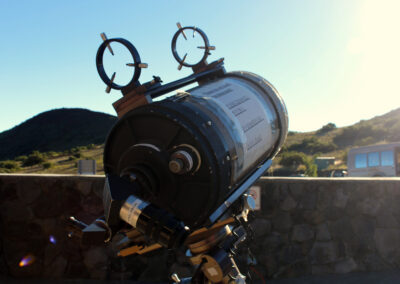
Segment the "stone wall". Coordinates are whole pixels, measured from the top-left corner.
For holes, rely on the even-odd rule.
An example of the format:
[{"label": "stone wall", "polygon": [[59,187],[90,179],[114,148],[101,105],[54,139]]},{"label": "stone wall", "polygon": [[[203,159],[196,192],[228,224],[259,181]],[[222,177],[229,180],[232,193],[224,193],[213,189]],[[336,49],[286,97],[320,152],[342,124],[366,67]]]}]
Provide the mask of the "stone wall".
[{"label": "stone wall", "polygon": [[[255,240],[251,245],[258,262],[255,268],[266,278],[296,277],[302,275],[337,273],[346,273],[354,271],[377,271],[398,269],[400,265],[400,179],[396,178],[379,179],[321,178],[262,178],[258,183],[262,189],[261,211],[256,213],[257,219],[252,223],[255,230]],[[8,277],[124,279],[161,280],[178,267],[167,268],[166,263],[174,263],[167,251],[162,250],[145,257],[133,256],[121,259],[115,257],[111,246],[83,246],[68,237],[65,228],[65,219],[72,215],[85,222],[89,223],[102,214],[101,194],[103,189],[104,177],[96,176],[24,175],[0,175],[0,275]],[[35,260],[30,265],[19,267],[20,260],[29,255]],[[185,269],[179,266],[180,272],[185,273]]]},{"label": "stone wall", "polygon": [[[46,278],[69,277],[83,278],[92,276],[86,268],[88,260],[86,253],[88,248],[83,248],[68,239],[65,229],[65,219],[73,215],[85,222],[91,222],[102,214],[102,192],[104,181],[103,177],[40,175],[0,175],[0,193],[1,249],[0,270],[2,274],[17,277],[42,277]],[[35,258],[32,264],[23,267],[19,266],[20,260],[27,256]],[[49,241],[52,235],[53,242]]]},{"label": "stone wall", "polygon": [[257,251],[258,267],[268,278],[285,277],[294,277],[302,275],[337,273],[346,273],[354,271],[378,271],[396,269],[400,268],[400,178],[379,179],[321,178],[316,179],[308,178],[295,179],[289,178],[264,178],[258,182],[262,189],[262,211],[258,212],[258,217],[254,224],[257,239],[252,250]]}]

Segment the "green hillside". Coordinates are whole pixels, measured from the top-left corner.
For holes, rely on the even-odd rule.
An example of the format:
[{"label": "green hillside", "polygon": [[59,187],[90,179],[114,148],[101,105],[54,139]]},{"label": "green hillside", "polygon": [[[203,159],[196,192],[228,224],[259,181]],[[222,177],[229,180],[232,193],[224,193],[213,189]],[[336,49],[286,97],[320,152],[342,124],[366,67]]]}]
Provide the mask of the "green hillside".
[{"label": "green hillside", "polygon": [[103,144],[109,131],[116,120],[116,117],[106,114],[92,111],[85,109],[68,109],[64,108],[44,112],[7,131],[0,133],[0,160],[11,159],[21,155],[27,155],[36,150],[41,152],[56,151],[64,151],[79,146],[83,146],[91,144]]},{"label": "green hillside", "polygon": [[[85,159],[96,160],[97,170],[97,174],[104,174],[103,165],[103,145],[97,145],[89,144],[91,145],[73,148],[73,149],[61,152],[54,152],[54,151],[42,153],[34,152],[36,153],[26,156],[20,156],[15,160],[0,161],[0,173],[16,173],[39,174],[77,174],[78,170],[77,165],[78,160]],[[33,163],[27,163],[33,155],[35,157],[39,156],[41,160],[37,160]]]},{"label": "green hillside", "polygon": [[[400,107],[386,114],[367,120],[363,120],[353,125],[347,127],[337,128],[334,123],[330,123],[315,131],[302,133],[298,132],[290,132],[288,136],[285,144],[281,152],[274,161],[274,171],[282,167],[281,159],[291,155],[292,161],[294,153],[300,153],[311,159],[317,156],[332,157],[336,157],[336,164],[329,169],[346,169],[347,153],[349,149],[353,147],[371,145],[392,142],[400,142]],[[298,170],[303,171],[306,166],[303,163]]]},{"label": "green hillside", "polygon": [[[302,133],[293,132],[289,133],[285,146],[286,150],[297,150],[308,154],[325,153],[335,153],[338,151],[342,151],[352,147],[400,141],[400,108],[399,108],[386,114],[379,116],[377,116],[369,120],[363,120],[353,125],[346,127],[338,128],[332,123],[324,126],[317,131]],[[312,140],[308,144],[306,140]]]},{"label": "green hillside", "polygon": [[[95,159],[97,163],[98,174],[103,173],[102,153],[106,134],[117,118],[111,116],[85,110],[73,110],[57,110],[44,113],[24,123],[35,122],[27,126],[20,124],[29,130],[25,132],[23,127],[14,132],[27,141],[35,141],[36,145],[44,147],[27,147],[21,139],[19,149],[28,149],[14,160],[0,162],[0,172],[45,173],[77,173],[77,159]],[[301,133],[297,132],[290,132],[281,153],[277,156],[270,171],[276,174],[282,173],[288,175],[301,172],[311,175],[316,166],[312,163],[315,156],[336,157],[336,163],[329,169],[346,169],[347,150],[352,147],[400,141],[400,108],[383,115],[361,121],[351,126],[338,128],[332,123],[327,124],[317,131]],[[6,134],[11,138],[11,134],[0,133],[0,145],[4,145],[1,139]],[[36,132],[39,126],[43,129],[40,133],[46,137],[35,137],[41,135]],[[60,127],[60,122],[56,123],[56,117],[60,121],[70,121]],[[48,116],[48,113],[55,114],[55,116]],[[29,155],[34,150],[40,151]],[[8,157],[15,157],[15,152]],[[46,119],[40,118],[44,114]],[[55,129],[63,127],[61,131]],[[92,131],[87,130],[93,127]]]}]

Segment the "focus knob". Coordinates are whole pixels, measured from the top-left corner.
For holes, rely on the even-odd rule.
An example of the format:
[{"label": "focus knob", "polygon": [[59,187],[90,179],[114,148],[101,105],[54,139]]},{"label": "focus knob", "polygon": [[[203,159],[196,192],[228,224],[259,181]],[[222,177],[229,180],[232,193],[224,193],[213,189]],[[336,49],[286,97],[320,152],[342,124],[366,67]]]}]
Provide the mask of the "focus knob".
[{"label": "focus knob", "polygon": [[178,158],[177,159],[171,160],[169,163],[169,168],[172,173],[177,174],[181,173],[182,172],[184,168],[184,164],[182,160]]},{"label": "focus knob", "polygon": [[169,168],[172,173],[177,174],[184,174],[190,172],[193,168],[194,162],[192,156],[187,151],[183,150],[178,150],[171,155],[171,158],[169,164]]}]

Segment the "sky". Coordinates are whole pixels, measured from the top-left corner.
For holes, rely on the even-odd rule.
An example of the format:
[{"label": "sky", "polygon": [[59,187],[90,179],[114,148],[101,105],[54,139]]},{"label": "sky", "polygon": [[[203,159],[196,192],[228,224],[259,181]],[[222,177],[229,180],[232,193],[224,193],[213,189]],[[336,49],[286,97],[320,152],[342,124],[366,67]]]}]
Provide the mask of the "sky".
[{"label": "sky", "polygon": [[[109,94],[105,93],[105,85],[98,75],[95,64],[95,56],[101,42],[100,33],[105,32],[109,38],[122,37],[133,43],[140,55],[142,61],[150,66],[142,71],[140,82],[144,83],[157,74],[166,83],[191,74],[191,70],[185,67],[180,71],[176,70],[178,65],[171,53],[171,40],[177,29],[176,23],[180,22],[184,26],[195,26],[202,29],[216,48],[208,60],[212,61],[224,57],[226,71],[248,71],[259,74],[273,84],[285,101],[289,115],[289,129],[293,131],[313,131],[331,122],[340,127],[353,124],[363,119],[368,119],[400,107],[400,16],[400,1],[392,0],[220,0],[191,1],[161,0],[133,1],[77,0],[65,1],[43,0],[0,0],[0,132],[11,128],[41,112],[64,107],[73,108],[86,108],[115,115],[112,103],[121,97],[121,93],[115,89]],[[115,46],[119,59],[124,58],[123,50]],[[124,76],[118,73],[118,80]]]}]

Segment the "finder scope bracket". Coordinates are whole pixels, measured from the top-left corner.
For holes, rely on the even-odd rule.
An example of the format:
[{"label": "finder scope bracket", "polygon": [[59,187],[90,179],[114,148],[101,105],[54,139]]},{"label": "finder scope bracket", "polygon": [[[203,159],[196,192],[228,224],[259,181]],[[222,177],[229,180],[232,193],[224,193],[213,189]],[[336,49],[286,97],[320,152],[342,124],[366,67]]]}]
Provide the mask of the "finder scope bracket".
[{"label": "finder scope bracket", "polygon": [[[181,70],[182,66],[194,68],[193,69],[194,72],[202,67],[208,65],[206,60],[209,55],[211,50],[215,50],[215,46],[211,46],[208,39],[207,35],[200,29],[194,26],[182,27],[179,21],[177,24],[178,30],[173,37],[171,45],[172,52],[174,57],[179,63],[178,70]],[[202,44],[196,47],[205,51],[200,59],[194,61],[194,63],[188,63],[187,59],[190,51],[186,52],[184,56],[180,56],[177,49],[177,42],[180,37],[184,38],[186,42],[191,41],[196,37],[200,36]],[[190,32],[191,34],[185,35]]]},{"label": "finder scope bracket", "polygon": [[[163,85],[161,78],[157,76],[153,76],[153,80],[140,85],[139,79],[141,74],[141,69],[148,67],[148,64],[142,62],[139,53],[133,44],[127,40],[122,38],[116,38],[108,39],[104,32],[100,34],[103,41],[97,52],[96,59],[96,65],[99,76],[106,85],[106,92],[110,93],[111,89],[120,90],[124,96],[129,94],[136,95],[145,95],[152,99],[160,96],[177,89],[196,82],[200,83],[215,78],[224,74],[225,70],[223,66],[223,58],[208,64],[206,60],[209,55],[211,50],[215,50],[215,46],[210,45],[207,35],[200,29],[196,27],[183,27],[177,22],[178,30],[174,35],[171,44],[172,54],[179,64],[178,70],[181,70],[182,66],[191,67],[194,73],[191,75]],[[106,73],[103,62],[104,53],[107,48],[114,57],[114,52],[110,43],[117,43],[121,44],[128,50],[132,57],[132,62],[126,63],[126,66],[134,68],[131,80],[125,85],[120,85],[114,82],[117,75],[115,71],[110,78]],[[197,61],[193,63],[187,63],[188,52],[181,58],[178,52],[177,41],[181,36],[187,41],[197,37],[201,38],[203,43],[196,48],[204,50],[203,56]],[[190,32],[190,36],[185,36]]]}]

